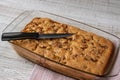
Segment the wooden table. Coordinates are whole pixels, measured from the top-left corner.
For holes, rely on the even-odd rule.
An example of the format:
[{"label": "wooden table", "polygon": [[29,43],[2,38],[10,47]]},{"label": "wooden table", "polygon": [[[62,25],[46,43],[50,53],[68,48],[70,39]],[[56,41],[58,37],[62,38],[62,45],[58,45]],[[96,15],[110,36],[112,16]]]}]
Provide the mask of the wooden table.
[{"label": "wooden table", "polygon": [[[83,22],[94,26],[100,29],[104,30],[117,36],[120,37],[120,0],[1,0],[0,3],[0,34],[1,34],[3,29],[15,18],[21,13],[26,10],[41,10],[53,13],[67,17]],[[33,68],[34,64],[18,56],[8,43],[0,41],[0,80],[27,80],[30,75]]]}]

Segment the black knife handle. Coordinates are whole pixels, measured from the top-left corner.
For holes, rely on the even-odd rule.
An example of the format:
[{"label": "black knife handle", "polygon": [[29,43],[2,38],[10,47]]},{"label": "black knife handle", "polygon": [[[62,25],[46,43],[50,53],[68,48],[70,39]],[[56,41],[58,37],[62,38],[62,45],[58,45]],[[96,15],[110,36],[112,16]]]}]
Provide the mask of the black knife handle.
[{"label": "black knife handle", "polygon": [[31,33],[17,32],[10,32],[6,33],[3,33],[2,36],[1,40],[4,41],[14,40],[25,39],[37,39],[39,35],[39,33]]}]

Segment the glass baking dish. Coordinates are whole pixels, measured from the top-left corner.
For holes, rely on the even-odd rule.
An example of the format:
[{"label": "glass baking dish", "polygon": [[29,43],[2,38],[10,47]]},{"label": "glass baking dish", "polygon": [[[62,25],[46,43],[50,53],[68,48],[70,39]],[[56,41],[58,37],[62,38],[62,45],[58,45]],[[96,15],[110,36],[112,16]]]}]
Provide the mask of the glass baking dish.
[{"label": "glass baking dish", "polygon": [[115,47],[113,56],[110,59],[110,64],[109,62],[108,67],[104,75],[100,76],[89,73],[79,70],[75,69],[70,67],[56,62],[48,59],[39,55],[36,54],[24,48],[10,42],[18,54],[22,56],[23,57],[24,57],[33,62],[41,65],[54,71],[58,72],[67,76],[72,77],[78,79],[95,80],[104,79],[106,80],[108,78],[114,77],[118,75],[120,71],[120,66],[119,68],[120,62],[119,63],[120,59],[120,53],[119,49],[120,45],[120,41],[119,38],[109,33],[102,30],[96,28],[87,24],[71,19],[65,17],[50,13],[43,11],[26,11],[21,14],[13,21],[2,31],[5,32],[20,32],[25,26],[27,24],[35,17],[38,17],[49,18],[55,21],[70,25],[75,26],[86,31],[88,31],[104,37],[112,41],[114,45],[114,47]]}]

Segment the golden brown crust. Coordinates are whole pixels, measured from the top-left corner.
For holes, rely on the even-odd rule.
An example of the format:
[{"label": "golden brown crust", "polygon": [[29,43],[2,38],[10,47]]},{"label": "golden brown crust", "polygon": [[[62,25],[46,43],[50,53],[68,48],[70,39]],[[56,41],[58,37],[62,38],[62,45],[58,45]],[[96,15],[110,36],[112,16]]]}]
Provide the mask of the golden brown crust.
[{"label": "golden brown crust", "polygon": [[29,39],[23,40],[17,40],[12,42],[14,43],[25,48],[30,50],[36,53],[37,54],[41,55],[55,61],[71,67],[81,70],[91,73],[99,75],[103,75],[104,72],[109,59],[111,54],[113,50],[113,45],[111,41],[102,37],[89,32],[84,31],[78,28],[68,25],[56,22],[50,19],[46,18],[34,18],[30,23],[26,25],[26,27],[21,31],[24,32],[30,32],[47,33],[75,33],[73,36],[65,38],[55,39],[34,40]]}]

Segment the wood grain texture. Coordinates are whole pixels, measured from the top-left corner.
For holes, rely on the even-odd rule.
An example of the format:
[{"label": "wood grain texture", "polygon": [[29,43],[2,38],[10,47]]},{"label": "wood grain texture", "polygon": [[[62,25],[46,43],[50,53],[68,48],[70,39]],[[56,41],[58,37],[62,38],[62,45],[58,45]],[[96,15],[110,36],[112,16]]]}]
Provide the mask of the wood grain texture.
[{"label": "wood grain texture", "polygon": [[[120,0],[0,0],[0,35],[2,31],[15,17],[16,17],[21,13],[26,10],[41,10],[53,13],[67,17],[83,22],[87,23],[96,27],[100,29],[104,30],[117,36],[120,37],[120,15]],[[0,41],[0,80],[27,80],[29,76],[34,64],[18,56],[8,43]]]},{"label": "wood grain texture", "polygon": [[[30,0],[24,0],[18,1],[20,0],[11,1],[7,0],[5,3],[4,1],[0,3],[2,5],[4,5],[11,8],[16,8],[22,10],[42,10],[57,14],[78,20],[89,24],[94,25],[96,26],[97,24],[98,28],[99,28],[112,33],[120,37],[119,35],[119,31],[120,29],[118,28],[120,24],[119,22],[120,20],[120,10],[119,6],[120,2],[119,0],[111,1],[113,0],[99,0],[101,1],[95,0],[74,0],[76,1],[70,0],[58,0],[60,1],[52,0],[34,0],[36,1]],[[112,31],[113,29],[114,31],[114,32]],[[19,6],[18,4],[19,2]]]}]

